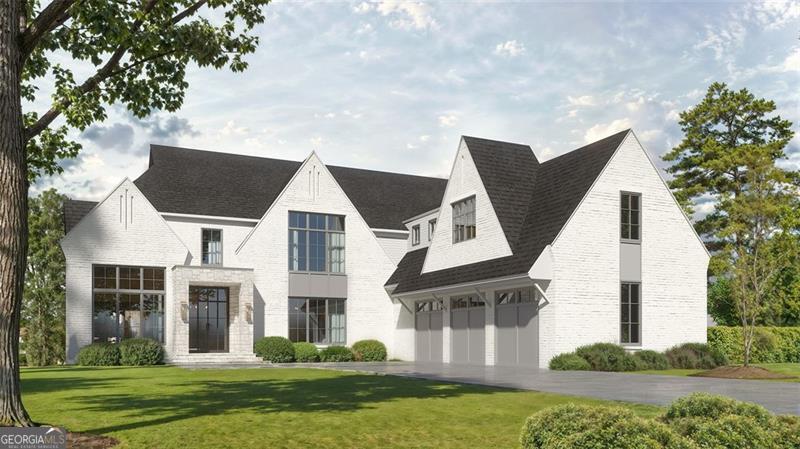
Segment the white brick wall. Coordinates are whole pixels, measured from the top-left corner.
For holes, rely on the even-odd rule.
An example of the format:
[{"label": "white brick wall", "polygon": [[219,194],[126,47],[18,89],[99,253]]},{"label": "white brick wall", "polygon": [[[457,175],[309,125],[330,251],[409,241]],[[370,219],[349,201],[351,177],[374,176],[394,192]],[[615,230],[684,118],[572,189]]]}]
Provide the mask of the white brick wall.
[{"label": "white brick wall", "polygon": [[395,265],[399,263],[406,253],[408,245],[407,243],[408,239],[406,238],[376,237],[380,245],[384,250],[389,258]]},{"label": "white brick wall", "polygon": [[256,224],[233,220],[214,219],[187,217],[166,216],[165,219],[168,224],[184,243],[191,253],[190,265],[202,265],[202,229],[222,229],[222,262],[225,267],[247,267],[247,265],[239,262],[235,250]]},{"label": "white brick wall", "polygon": [[[460,265],[511,255],[511,250],[467,147],[462,139],[440,209],[436,231],[423,267],[423,272],[429,272]],[[452,241],[452,203],[472,195],[476,195],[476,238],[455,244]]]},{"label": "white brick wall", "polygon": [[552,247],[554,258],[553,280],[546,291],[551,301],[540,313],[540,365],[546,367],[550,359],[559,353],[573,350],[580,345],[598,342],[619,342],[620,297],[619,284],[620,231],[619,226],[620,191],[640,192],[642,201],[642,348],[660,350],[682,342],[704,342],[706,337],[706,273],[708,255],[634,135],[630,133]]}]

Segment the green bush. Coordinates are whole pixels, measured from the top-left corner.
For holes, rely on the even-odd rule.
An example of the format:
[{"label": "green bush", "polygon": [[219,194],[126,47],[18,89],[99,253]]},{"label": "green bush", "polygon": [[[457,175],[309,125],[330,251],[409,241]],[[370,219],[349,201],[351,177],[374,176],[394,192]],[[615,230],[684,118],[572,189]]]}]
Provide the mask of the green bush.
[{"label": "green bush", "polygon": [[[751,363],[800,363],[800,327],[757,327],[753,346],[751,350]],[[726,355],[729,360],[734,363],[743,363],[743,345],[741,327],[715,326],[707,329],[708,346]]]},{"label": "green bush", "polygon": [[575,370],[580,371],[591,370],[591,365],[583,358],[574,353],[563,353],[552,358],[549,363],[549,368],[552,370]]},{"label": "green bush", "polygon": [[386,361],[387,355],[387,351],[384,344],[377,340],[362,340],[352,344],[352,350],[355,361],[364,361],[368,362],[377,361]]},{"label": "green bush", "polygon": [[616,407],[608,407],[567,404],[546,409],[535,414],[527,419],[520,437],[520,445],[526,449],[559,449],[563,448],[588,449],[651,448],[690,449],[691,445],[663,424],[637,417],[631,411]]},{"label": "green bush", "polygon": [[674,423],[672,427],[676,432],[690,440],[702,448],[718,448],[722,449],[733,448],[771,449],[781,447],[776,444],[775,434],[751,418],[733,415],[727,415],[715,420],[696,418],[685,418]]},{"label": "green bush", "polygon": [[84,366],[115,366],[120,364],[120,351],[117,345],[109,343],[95,343],[82,347],[79,351],[77,358],[77,364]]},{"label": "green bush", "polygon": [[767,425],[772,418],[771,413],[759,405],[735,400],[727,397],[705,393],[696,393],[677,399],[668,408],[663,418],[668,422],[682,418],[700,418],[714,420],[727,415],[732,415],[751,418],[763,425]]},{"label": "green bush", "polygon": [[727,365],[728,361],[723,352],[709,347],[709,345],[700,343],[687,343],[673,347],[666,351],[666,355],[672,368],[689,369],[712,369],[723,365]]},{"label": "green bush", "polygon": [[633,356],[641,367],[641,369],[652,370],[665,370],[669,368],[669,359],[662,353],[650,350],[641,350],[633,354]]},{"label": "green bush", "polygon": [[320,358],[322,362],[349,362],[354,360],[353,352],[349,348],[342,346],[328,346],[320,351]]},{"label": "green bush", "polygon": [[294,344],[295,360],[298,362],[319,362],[319,352],[317,348],[314,344],[306,342],[298,342]]},{"label": "green bush", "polygon": [[623,347],[615,344],[607,343],[596,343],[596,344],[579,347],[574,353],[586,360],[594,371],[635,371],[638,367],[636,361],[631,355],[627,353]]},{"label": "green bush", "polygon": [[164,354],[164,350],[161,344],[154,340],[146,338],[123,339],[119,345],[120,361],[120,365],[133,366],[157,365],[162,362]]},{"label": "green bush", "polygon": [[254,351],[256,355],[266,361],[274,363],[286,363],[293,362],[295,358],[295,354],[294,347],[291,341],[284,337],[273,336],[260,338],[254,345]]}]

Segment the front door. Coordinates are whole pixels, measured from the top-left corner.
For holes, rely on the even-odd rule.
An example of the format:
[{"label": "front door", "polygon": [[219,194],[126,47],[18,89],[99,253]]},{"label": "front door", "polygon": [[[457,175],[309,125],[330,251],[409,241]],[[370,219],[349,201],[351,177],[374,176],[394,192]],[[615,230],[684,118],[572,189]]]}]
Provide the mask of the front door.
[{"label": "front door", "polygon": [[228,289],[216,287],[199,287],[191,286],[189,292],[189,353],[228,352]]}]

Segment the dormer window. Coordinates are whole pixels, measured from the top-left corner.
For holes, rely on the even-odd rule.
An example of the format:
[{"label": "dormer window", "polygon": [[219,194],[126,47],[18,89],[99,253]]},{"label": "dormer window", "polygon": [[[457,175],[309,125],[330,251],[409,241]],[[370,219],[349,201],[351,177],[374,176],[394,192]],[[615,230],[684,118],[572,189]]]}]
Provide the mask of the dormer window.
[{"label": "dormer window", "polygon": [[202,229],[202,265],[222,265],[222,230],[218,229]]},{"label": "dormer window", "polygon": [[412,233],[411,231],[412,239],[412,246],[416,246],[420,244],[420,225],[414,225],[412,228]]},{"label": "dormer window", "polygon": [[457,243],[476,238],[476,233],[475,196],[470,197],[459,201],[452,204],[453,226],[453,243]]},{"label": "dormer window", "polygon": [[438,219],[432,219],[428,221],[428,241],[431,242],[435,231],[437,220]]}]

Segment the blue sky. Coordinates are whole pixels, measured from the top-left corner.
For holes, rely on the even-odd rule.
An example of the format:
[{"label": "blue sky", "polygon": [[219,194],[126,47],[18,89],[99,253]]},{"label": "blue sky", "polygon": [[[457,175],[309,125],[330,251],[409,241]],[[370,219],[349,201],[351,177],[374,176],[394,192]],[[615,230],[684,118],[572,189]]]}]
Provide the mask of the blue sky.
[{"label": "blue sky", "polygon": [[[73,136],[85,146],[80,158],[65,164],[65,174],[40,181],[34,190],[55,186],[74,198],[100,199],[125,176],[135,179],[146,169],[150,142],[212,150],[302,161],[313,149],[329,164],[446,177],[461,134],[530,144],[541,161],[549,159],[622,129],[632,127],[655,160],[681,140],[677,114],[699,101],[710,82],[721,81],[776,101],[780,116],[800,124],[800,2],[738,3],[579,3],[367,2],[303,3],[278,1],[268,6],[268,21],[257,29],[262,41],[244,74],[193,68],[187,73],[190,86],[182,109],[173,114],[158,111],[142,121],[131,117],[120,107],[109,107],[109,119]],[[786,165],[800,168],[800,135],[792,143]],[[77,74],[90,75],[92,67],[78,67]],[[27,106],[43,110],[45,101]]]}]

